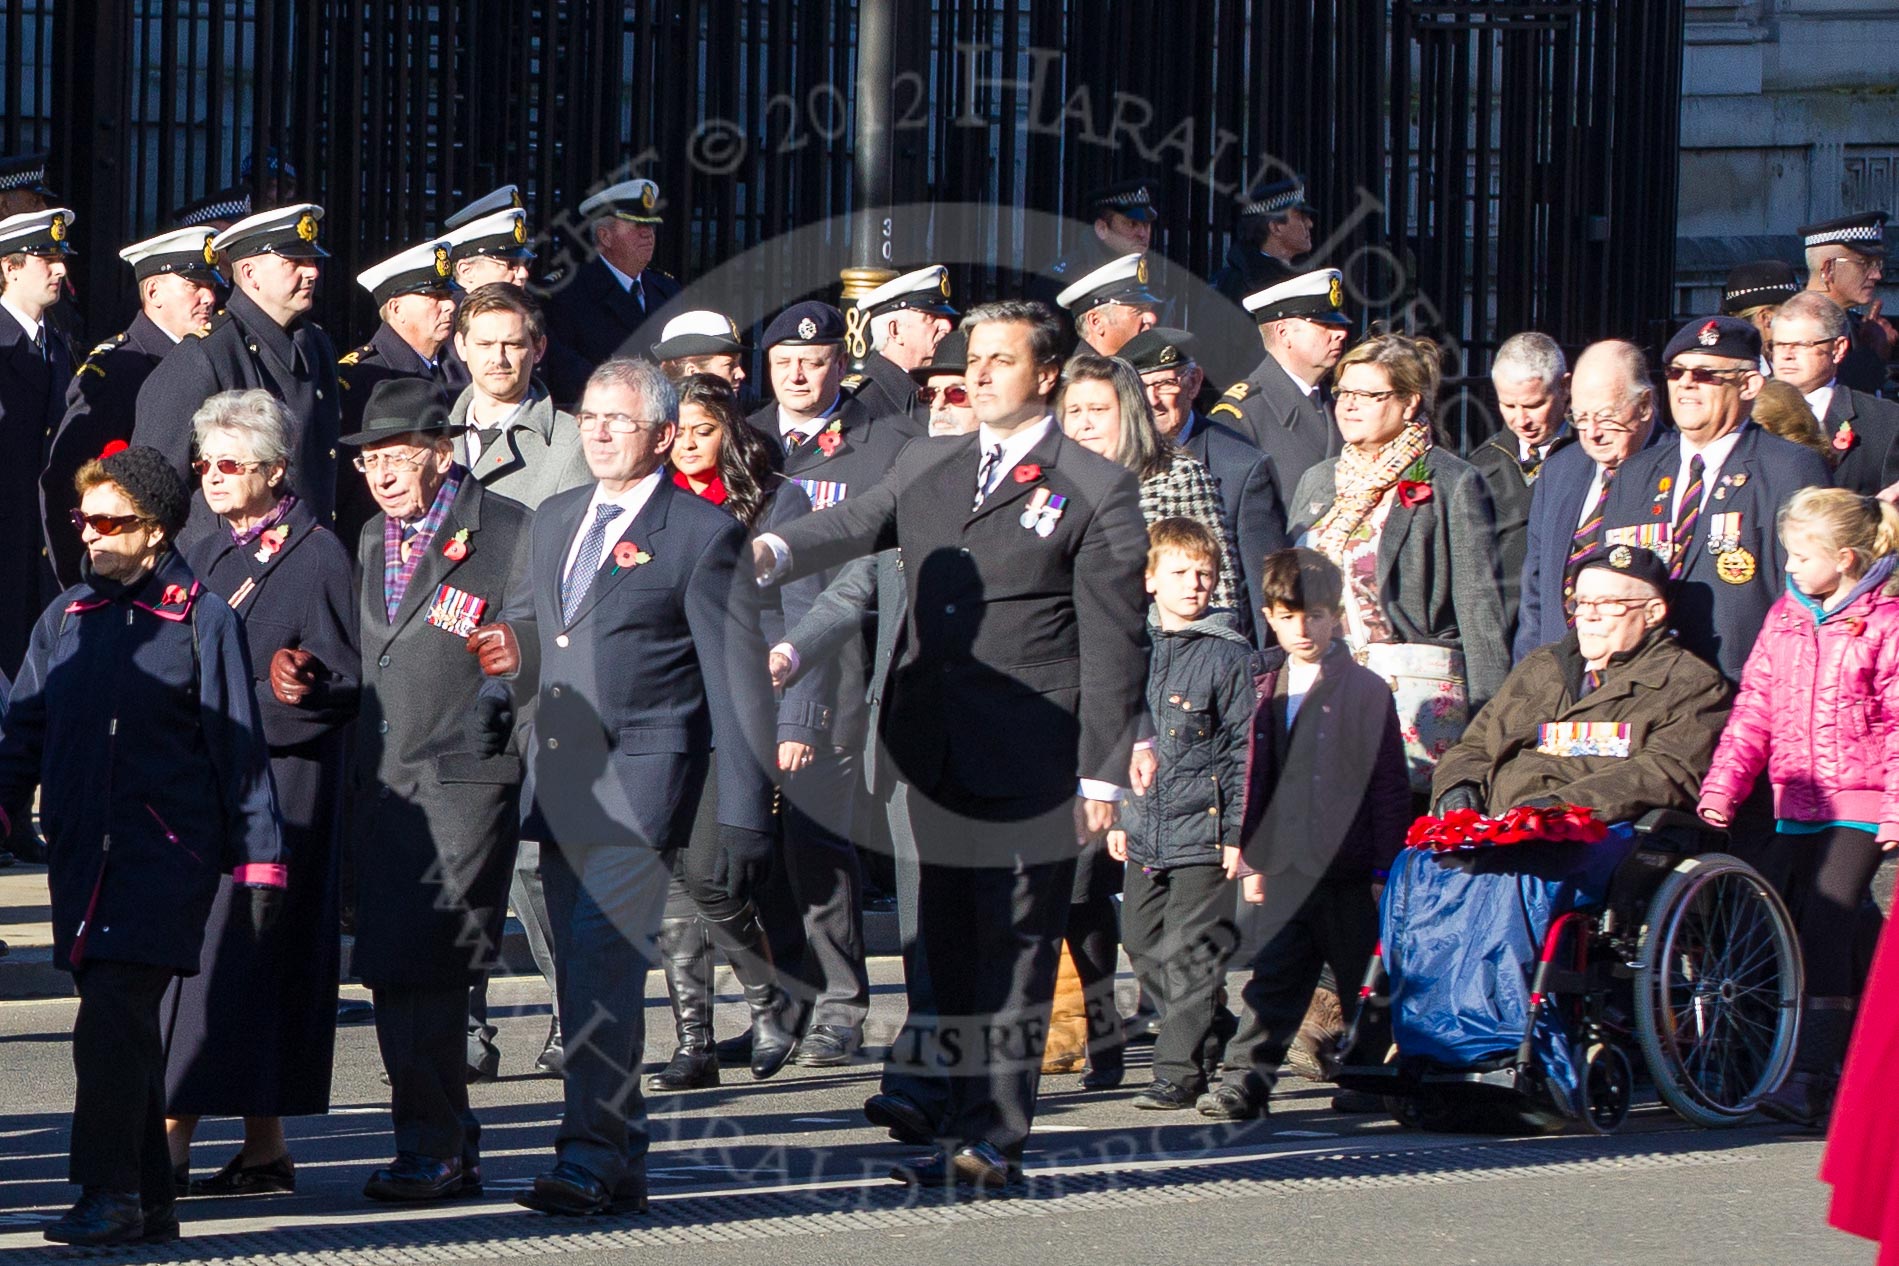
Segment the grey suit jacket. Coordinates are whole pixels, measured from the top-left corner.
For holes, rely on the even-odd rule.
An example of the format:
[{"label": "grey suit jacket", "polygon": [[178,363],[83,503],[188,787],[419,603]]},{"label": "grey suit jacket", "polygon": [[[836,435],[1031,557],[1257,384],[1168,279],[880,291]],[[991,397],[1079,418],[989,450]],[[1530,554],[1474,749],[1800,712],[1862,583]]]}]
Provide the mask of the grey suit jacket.
[{"label": "grey suit jacket", "polygon": [[[556,410],[546,388],[537,382],[532,385],[527,406],[498,430],[484,435],[482,448],[471,473],[486,488],[534,509],[555,493],[593,482],[582,449],[577,423],[569,413]],[[475,389],[466,387],[451,407],[451,421],[465,423]]]},{"label": "grey suit jacket", "polygon": [[[1385,521],[1378,547],[1378,586],[1386,616],[1400,641],[1431,643],[1463,651],[1472,715],[1501,687],[1511,663],[1504,622],[1491,501],[1481,475],[1465,461],[1435,446],[1425,459],[1433,495],[1415,508],[1394,503]],[[1292,538],[1301,539],[1333,504],[1336,457],[1311,468],[1300,481],[1289,508]]]}]

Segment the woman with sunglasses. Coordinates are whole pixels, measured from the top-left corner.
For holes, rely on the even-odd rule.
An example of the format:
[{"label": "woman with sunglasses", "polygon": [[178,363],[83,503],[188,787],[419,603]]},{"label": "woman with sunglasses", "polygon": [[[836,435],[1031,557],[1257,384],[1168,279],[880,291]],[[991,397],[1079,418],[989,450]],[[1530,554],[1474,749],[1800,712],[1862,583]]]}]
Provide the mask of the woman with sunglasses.
[{"label": "woman with sunglasses", "polygon": [[1346,353],[1334,371],[1335,415],[1344,451],[1312,468],[1300,479],[1287,508],[1293,536],[1338,564],[1345,577],[1343,634],[1359,660],[1386,678],[1394,690],[1415,791],[1427,792],[1434,761],[1459,739],[1465,724],[1501,686],[1510,669],[1491,498],[1477,469],[1435,444],[1430,423],[1440,384],[1439,349],[1429,340],[1389,333],[1373,335]]},{"label": "woman with sunglasses", "polygon": [[160,1006],[175,977],[195,975],[214,903],[250,935],[267,936],[282,894],[287,866],[240,622],[173,546],[190,510],[187,490],[164,454],[117,443],[77,472],[75,526],[85,547],[80,582],[60,595],[39,619],[0,725],[0,832],[26,824],[37,788],[47,849],[56,964],[72,972],[80,999],[72,1040],[77,1081],[69,1174],[84,1194],[44,1235],[55,1242],[90,1245],[165,1241],[176,1237],[174,1176],[164,1148],[165,1062]]},{"label": "woman with sunglasses", "polygon": [[[774,530],[812,510],[804,489],[774,470],[772,455],[742,412],[733,385],[712,374],[691,374],[680,381],[679,429],[670,458],[673,484],[714,503],[756,531]],[[662,921],[659,948],[676,1021],[677,1047],[666,1067],[646,1079],[648,1092],[684,1091],[718,1085],[719,1071],[712,1026],[713,971],[711,930],[702,914],[705,892],[674,880]],[[791,773],[810,763],[816,744],[829,741],[825,697],[827,674],[819,672],[786,689],[781,696],[777,730],[777,762],[781,772]],[[757,905],[757,877],[719,876],[717,798],[709,791],[716,774],[716,761],[689,848],[688,872],[721,889],[722,904]],[[776,645],[822,589],[815,576],[774,591],[742,586],[734,599],[754,602],[766,645]],[[761,1049],[780,1046],[789,1058],[792,1038],[778,1027],[779,1016],[754,1014],[754,1073]]]},{"label": "woman with sunglasses", "polygon": [[[280,1119],[328,1112],[332,1065],[339,954],[336,834],[345,728],[355,711],[359,671],[351,561],[342,543],[291,490],[289,421],[281,403],[268,392],[254,389],[212,395],[192,418],[199,506],[179,548],[208,589],[225,599],[244,624],[264,741],[268,746],[286,848],[296,860],[282,918],[270,937],[254,943],[234,915],[238,895],[225,884],[213,909],[198,974],[175,983],[166,1000],[168,1144],[181,1193],[205,1197],[294,1192],[297,1178]],[[189,1147],[199,1119],[206,1115],[244,1118],[244,1145],[215,1175],[189,1181]],[[274,672],[290,678],[304,701],[294,708],[278,700],[268,685]]]}]

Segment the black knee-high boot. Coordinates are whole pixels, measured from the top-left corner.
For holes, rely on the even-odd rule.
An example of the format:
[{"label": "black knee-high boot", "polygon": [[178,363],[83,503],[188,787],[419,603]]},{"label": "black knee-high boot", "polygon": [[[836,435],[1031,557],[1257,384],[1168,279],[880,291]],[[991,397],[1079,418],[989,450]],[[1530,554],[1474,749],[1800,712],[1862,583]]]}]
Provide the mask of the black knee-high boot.
[{"label": "black knee-high boot", "polygon": [[662,922],[659,944],[663,968],[676,1021],[677,1047],[667,1067],[647,1078],[646,1089],[652,1092],[671,1092],[705,1088],[719,1085],[718,1063],[712,1048],[713,970],[711,943],[705,923],[696,912],[687,917],[667,917]]},{"label": "black knee-high boot", "polygon": [[784,998],[776,978],[770,947],[755,908],[748,903],[737,913],[722,919],[701,915],[715,945],[724,953],[741,985],[751,1013],[753,1039],[750,1066],[755,1079],[765,1079],[775,1074],[788,1062],[796,1046],[796,1037],[785,1029],[780,1014]]}]

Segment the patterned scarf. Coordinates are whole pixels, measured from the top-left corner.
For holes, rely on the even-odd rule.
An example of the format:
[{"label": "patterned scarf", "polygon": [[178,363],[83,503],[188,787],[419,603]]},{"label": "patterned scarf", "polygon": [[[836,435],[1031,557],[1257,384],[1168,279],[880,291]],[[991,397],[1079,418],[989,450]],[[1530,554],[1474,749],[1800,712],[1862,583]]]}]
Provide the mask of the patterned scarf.
[{"label": "patterned scarf", "polygon": [[403,525],[395,519],[385,519],[385,559],[384,582],[386,615],[392,624],[416,568],[435,534],[446,518],[458,494],[466,469],[457,462],[441,486],[428,510],[409,537],[409,555],[405,562],[402,556]]},{"label": "patterned scarf", "polygon": [[1347,541],[1413,463],[1425,456],[1433,445],[1427,425],[1406,425],[1399,435],[1369,456],[1349,445],[1344,447],[1335,470],[1335,501],[1312,530],[1313,547],[1343,567]]},{"label": "patterned scarf", "polygon": [[264,533],[285,520],[293,507],[297,504],[297,497],[293,494],[287,494],[281,498],[273,509],[251,527],[242,531],[232,529],[231,533],[234,545],[241,547],[252,542]]}]

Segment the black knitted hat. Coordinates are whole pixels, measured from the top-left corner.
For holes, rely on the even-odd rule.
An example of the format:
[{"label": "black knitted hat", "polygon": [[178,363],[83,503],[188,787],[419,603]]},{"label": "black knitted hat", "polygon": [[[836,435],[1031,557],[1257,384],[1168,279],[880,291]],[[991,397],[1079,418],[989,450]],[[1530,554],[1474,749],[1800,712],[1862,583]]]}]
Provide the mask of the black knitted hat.
[{"label": "black knitted hat", "polygon": [[165,456],[149,446],[129,446],[101,458],[100,463],[105,472],[142,514],[163,527],[169,539],[175,541],[189,514],[189,492],[182,479]]}]

